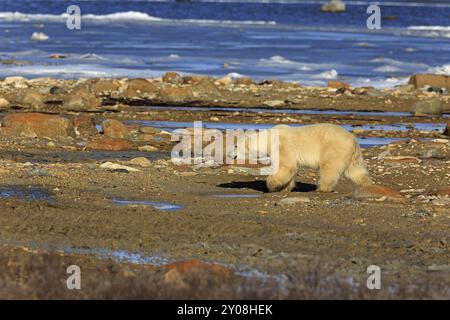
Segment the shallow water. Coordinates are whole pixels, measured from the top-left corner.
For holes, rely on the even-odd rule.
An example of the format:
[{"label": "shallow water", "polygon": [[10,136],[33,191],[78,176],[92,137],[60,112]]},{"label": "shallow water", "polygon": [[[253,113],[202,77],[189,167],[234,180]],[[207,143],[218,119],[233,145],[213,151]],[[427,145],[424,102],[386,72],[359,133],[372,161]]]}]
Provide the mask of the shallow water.
[{"label": "shallow water", "polygon": [[47,190],[41,187],[34,187],[20,186],[17,185],[13,186],[6,186],[0,188],[0,198],[7,199],[17,199],[29,201],[42,201],[50,203],[54,203],[56,202],[51,196]]},{"label": "shallow water", "polygon": [[[96,1],[92,0],[76,1],[82,12],[82,30],[70,30],[66,28],[66,17],[62,15],[73,1],[57,0],[35,1],[0,1],[0,29],[4,31],[0,45],[0,58],[30,62],[24,65],[5,65],[0,70],[0,76],[19,75],[30,77],[50,76],[61,78],[94,77],[148,77],[159,76],[169,69],[191,74],[250,76],[256,79],[275,78],[300,82],[306,84],[322,85],[332,78],[347,81],[356,86],[391,86],[406,82],[410,75],[418,72],[449,73],[448,54],[450,50],[448,20],[450,9],[448,2],[442,1],[440,6],[418,1],[422,6],[382,4],[382,15],[397,16],[396,20],[382,20],[382,29],[374,31],[366,28],[368,1],[360,1],[348,7],[346,12],[341,14],[321,13],[319,3],[279,1],[275,4],[264,1],[215,1],[184,3],[172,1]],[[29,38],[33,32],[45,32],[50,38],[46,41],[33,41]],[[47,58],[54,53],[67,54],[67,58],[58,60]]]},{"label": "shallow water", "polygon": [[[425,131],[444,131],[446,124],[444,123],[411,123],[405,124],[399,123],[397,124],[393,124],[363,125],[359,126],[349,125],[340,125],[344,128],[350,131],[356,129],[361,129],[367,131],[398,131],[396,132],[407,131],[414,129]],[[222,130],[233,129],[237,130],[238,129],[248,130],[253,129],[255,130],[260,129],[268,129],[276,125],[272,123],[260,123],[256,124],[252,123],[239,123],[217,122],[201,122],[204,129],[217,129]],[[140,120],[129,120],[128,123],[136,123],[142,126],[150,126],[167,130],[183,128],[190,128],[194,126],[193,122],[158,121]],[[288,124],[294,127],[305,125],[299,124]]]},{"label": "shallow water", "polygon": [[209,108],[201,107],[188,107],[166,106],[149,106],[148,109],[153,110],[171,110],[208,112],[212,111],[227,112],[237,112],[260,113],[286,114],[317,115],[343,115],[366,116],[401,117],[411,117],[413,113],[407,112],[393,112],[371,111],[348,111],[334,110],[330,109],[328,110],[306,109],[283,109],[261,108],[242,108],[220,107],[213,107]]},{"label": "shallow water", "polygon": [[135,205],[150,206],[156,209],[163,211],[174,211],[182,209],[185,206],[164,202],[147,201],[143,200],[131,200],[113,199],[114,203],[120,206]]}]

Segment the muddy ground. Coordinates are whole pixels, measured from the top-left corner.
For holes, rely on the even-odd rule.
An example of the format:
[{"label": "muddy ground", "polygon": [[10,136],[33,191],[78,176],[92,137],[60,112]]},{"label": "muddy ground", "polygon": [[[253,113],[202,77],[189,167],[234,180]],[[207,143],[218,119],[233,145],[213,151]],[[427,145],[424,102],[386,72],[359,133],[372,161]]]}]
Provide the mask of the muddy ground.
[{"label": "muddy ground", "polygon": [[[375,183],[399,191],[392,196],[358,197],[351,182],[342,180],[334,193],[315,192],[319,172],[307,169],[299,170],[296,189],[291,194],[266,192],[264,177],[247,174],[248,170],[232,166],[204,167],[172,164],[169,153],[173,144],[163,132],[144,142],[155,147],[153,152],[85,150],[87,139],[80,137],[65,139],[1,135],[0,196],[0,297],[13,298],[354,298],[450,298],[450,201],[447,196],[450,179],[450,142],[441,130],[421,130],[411,128],[416,123],[445,124],[447,118],[438,115],[425,117],[401,116],[285,114],[216,111],[150,110],[143,106],[118,105],[113,111],[87,111],[59,110],[58,114],[71,117],[81,112],[89,113],[98,125],[106,118],[118,119],[129,125],[134,146],[141,144],[142,135],[137,133],[143,124],[128,122],[134,120],[169,121],[195,121],[242,123],[278,123],[305,124],[323,122],[354,125],[407,124],[407,131],[354,130],[359,137],[401,138],[406,140],[364,149],[364,157]],[[65,288],[66,268],[73,263],[79,265],[83,273],[83,289],[75,292]],[[367,267],[376,264],[382,271],[382,290],[367,290]],[[338,110],[354,110],[358,100],[349,103],[337,102]],[[173,277],[171,263],[187,265],[187,272],[181,267]],[[386,111],[384,102],[368,109]],[[107,161],[127,167],[101,167]],[[25,110],[10,107],[2,115]],[[143,156],[151,161],[129,161]],[[291,203],[285,198],[295,198]]]}]

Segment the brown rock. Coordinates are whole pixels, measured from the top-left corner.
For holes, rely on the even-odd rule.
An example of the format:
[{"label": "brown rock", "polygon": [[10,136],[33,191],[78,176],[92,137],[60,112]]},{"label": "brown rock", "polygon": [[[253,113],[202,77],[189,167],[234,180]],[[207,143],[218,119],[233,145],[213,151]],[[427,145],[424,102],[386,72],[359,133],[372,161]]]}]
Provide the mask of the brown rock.
[{"label": "brown rock", "polygon": [[74,117],[74,126],[76,130],[76,132],[82,136],[92,136],[98,134],[93,118],[89,115],[84,113],[82,113]]},{"label": "brown rock", "polygon": [[424,87],[427,85],[437,88],[445,88],[450,90],[450,76],[445,75],[425,74],[416,74],[412,76],[411,75],[409,82],[409,83],[414,85],[416,89],[419,89]]},{"label": "brown rock", "polygon": [[450,197],[450,187],[444,187],[440,188],[437,192],[437,195],[441,197]]},{"label": "brown rock", "polygon": [[183,84],[197,84],[203,81],[212,81],[208,78],[203,76],[199,76],[195,75],[193,76],[185,76],[181,79],[183,79]]},{"label": "brown rock", "polygon": [[113,119],[107,119],[102,122],[103,131],[105,136],[111,138],[118,138],[122,139],[128,137],[130,133],[127,127],[121,122],[117,120]]},{"label": "brown rock", "polygon": [[89,141],[87,145],[86,144],[86,149],[90,150],[111,151],[124,151],[132,149],[128,141],[124,139],[122,139],[102,138],[104,139],[96,139]]},{"label": "brown rock", "polygon": [[177,103],[191,101],[193,100],[193,93],[191,89],[192,88],[184,87],[165,87],[160,90],[160,98],[162,101],[169,102],[173,102]]},{"label": "brown rock", "polygon": [[5,99],[1,97],[0,98],[0,109],[7,108],[9,106],[9,102]]},{"label": "brown rock", "polygon": [[204,274],[213,275],[217,277],[224,278],[229,278],[234,273],[230,269],[224,266],[218,264],[210,263],[206,263],[196,259],[190,259],[188,260],[181,261],[168,264],[163,267],[167,272],[174,271],[178,272],[180,275],[184,276],[192,272],[200,272]]},{"label": "brown rock", "polygon": [[44,97],[39,91],[32,89],[24,89],[19,92],[16,98],[16,102],[17,102],[22,105],[26,106],[35,107],[39,107],[43,105],[45,101]]},{"label": "brown rock", "polygon": [[370,186],[359,187],[353,194],[354,199],[377,198],[386,198],[386,200],[397,202],[405,202],[406,198],[399,192],[384,186],[378,185],[368,185]]},{"label": "brown rock", "polygon": [[95,82],[92,86],[92,91],[95,95],[99,95],[106,94],[116,91],[118,91],[121,86],[120,82],[118,80],[114,79],[105,79]]},{"label": "brown rock", "polygon": [[350,84],[343,82],[333,81],[329,81],[328,84],[328,88],[334,88],[336,89],[345,88],[347,89],[351,87]]},{"label": "brown rock", "polygon": [[49,137],[54,138],[71,136],[75,135],[74,129],[72,123],[67,119],[58,115],[53,115],[38,113],[17,113],[13,114],[10,114],[4,117],[3,121],[3,125],[9,134],[22,135],[30,137]]},{"label": "brown rock", "polygon": [[63,101],[63,107],[67,110],[77,111],[84,110],[82,111],[89,110],[98,110],[101,106],[101,99],[99,99],[93,94],[86,90],[79,89],[71,93],[66,96]]},{"label": "brown rock", "polygon": [[239,85],[249,85],[254,84],[253,80],[251,78],[247,77],[240,77],[242,78],[237,78],[235,81],[236,84]]},{"label": "brown rock", "polygon": [[163,75],[162,80],[164,82],[174,84],[179,84],[183,83],[183,79],[178,73],[174,72],[168,72]]},{"label": "brown rock", "polygon": [[417,101],[412,105],[411,112],[415,114],[416,115],[437,114],[438,115],[443,113],[444,111],[444,106],[441,100],[439,99],[426,99],[428,100],[423,100]]},{"label": "brown rock", "polygon": [[144,98],[151,98],[155,97],[158,93],[159,89],[157,85],[145,79],[133,79],[128,82],[128,85],[124,93],[124,97],[129,99]]}]

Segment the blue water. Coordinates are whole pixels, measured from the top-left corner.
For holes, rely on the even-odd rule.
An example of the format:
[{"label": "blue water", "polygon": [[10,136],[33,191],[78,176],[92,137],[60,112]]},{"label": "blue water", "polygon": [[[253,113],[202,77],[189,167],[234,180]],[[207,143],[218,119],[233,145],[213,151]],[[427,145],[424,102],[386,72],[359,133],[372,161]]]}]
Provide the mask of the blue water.
[{"label": "blue water", "polygon": [[[228,74],[250,76],[258,79],[277,78],[309,84],[323,85],[330,79],[348,81],[356,85],[383,87],[404,83],[409,75],[416,72],[449,72],[450,30],[449,25],[450,3],[442,1],[381,1],[382,16],[396,16],[397,20],[382,20],[382,31],[370,31],[366,27],[368,1],[348,2],[347,12],[340,14],[320,13],[320,1],[242,1],[194,1],[190,3],[178,3],[174,1],[113,1],[18,0],[0,2],[0,59],[15,59],[27,65],[0,65],[0,76],[20,75],[30,77],[49,76],[65,78],[106,76],[119,77],[159,77],[164,71],[175,70],[180,72],[221,76]],[[80,5],[82,15],[82,30],[70,30],[66,28],[66,17],[62,16],[70,4]],[[29,38],[33,32],[43,32],[49,36],[48,41],[34,41]],[[55,53],[68,55],[66,59],[57,60],[47,58]]]},{"label": "blue water", "polygon": [[158,210],[165,211],[175,211],[183,208],[183,206],[181,205],[173,204],[164,202],[160,202],[141,200],[130,200],[114,199],[113,202],[114,203],[120,206],[135,205],[150,206]]}]

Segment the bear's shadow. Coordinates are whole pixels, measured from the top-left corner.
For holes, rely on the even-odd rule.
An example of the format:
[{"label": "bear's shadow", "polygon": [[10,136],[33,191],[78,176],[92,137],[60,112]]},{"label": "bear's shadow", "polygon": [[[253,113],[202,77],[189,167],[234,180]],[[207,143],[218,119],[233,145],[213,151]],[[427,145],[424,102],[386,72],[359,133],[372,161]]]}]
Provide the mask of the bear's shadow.
[{"label": "bear's shadow", "polygon": [[[223,183],[217,186],[223,188],[240,189],[251,189],[265,193],[269,192],[267,189],[265,181],[231,181],[233,182]],[[291,192],[311,192],[317,190],[317,186],[313,184],[297,182],[295,188]]]}]

